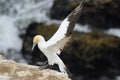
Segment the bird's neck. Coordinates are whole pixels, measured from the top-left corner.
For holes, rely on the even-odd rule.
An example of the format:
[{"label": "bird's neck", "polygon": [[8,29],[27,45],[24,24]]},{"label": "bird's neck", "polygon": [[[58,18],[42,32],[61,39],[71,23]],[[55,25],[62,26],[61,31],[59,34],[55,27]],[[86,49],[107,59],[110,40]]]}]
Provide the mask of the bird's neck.
[{"label": "bird's neck", "polygon": [[40,42],[38,44],[38,45],[43,46],[45,43],[46,42],[45,39],[44,39],[40,40]]},{"label": "bird's neck", "polygon": [[43,47],[44,49],[45,41],[41,41],[43,42],[39,42],[38,45],[38,46],[41,51]]}]

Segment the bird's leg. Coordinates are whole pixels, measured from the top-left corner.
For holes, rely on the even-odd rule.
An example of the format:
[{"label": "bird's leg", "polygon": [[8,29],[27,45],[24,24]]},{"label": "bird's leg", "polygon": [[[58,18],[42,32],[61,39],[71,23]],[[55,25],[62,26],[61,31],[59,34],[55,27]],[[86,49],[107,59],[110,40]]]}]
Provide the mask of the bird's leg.
[{"label": "bird's leg", "polygon": [[45,69],[48,65],[48,61],[44,61],[46,62],[37,62],[36,65],[38,65],[40,69]]}]

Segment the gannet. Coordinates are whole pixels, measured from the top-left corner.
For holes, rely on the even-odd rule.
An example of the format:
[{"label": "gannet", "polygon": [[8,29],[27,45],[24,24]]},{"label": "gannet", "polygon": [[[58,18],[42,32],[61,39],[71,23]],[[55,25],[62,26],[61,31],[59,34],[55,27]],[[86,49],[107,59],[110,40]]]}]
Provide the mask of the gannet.
[{"label": "gannet", "polygon": [[82,11],[81,11],[84,6],[83,3],[85,0],[81,0],[80,5],[76,8],[65,18],[56,32],[47,42],[45,39],[42,35],[38,35],[34,36],[33,41],[33,45],[32,49],[34,49],[35,45],[37,44],[39,49],[40,49],[42,53],[46,56],[48,60],[48,64],[51,65],[58,64],[58,66],[61,72],[67,74],[66,68],[67,69],[64,63],[60,58],[58,55],[60,55],[61,51],[68,43],[69,41],[70,43],[72,32],[73,30],[76,22],[79,18],[80,14]]}]

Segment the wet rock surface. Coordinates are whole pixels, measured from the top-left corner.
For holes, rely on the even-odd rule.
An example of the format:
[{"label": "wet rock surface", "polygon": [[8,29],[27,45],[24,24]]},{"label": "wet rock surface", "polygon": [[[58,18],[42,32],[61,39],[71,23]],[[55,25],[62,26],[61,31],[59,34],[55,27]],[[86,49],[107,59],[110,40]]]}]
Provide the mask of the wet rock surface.
[{"label": "wet rock surface", "polygon": [[[118,0],[88,0],[88,2],[86,2],[86,7],[84,8],[80,18],[79,21],[80,24],[86,24],[92,27],[102,29],[107,29],[111,27],[117,28],[115,27],[120,27],[119,20],[120,22],[120,15],[119,17],[120,11],[120,1]],[[52,19],[59,19],[63,20],[77,5],[79,5],[80,0],[55,0],[54,3],[54,4],[51,9],[51,13],[50,15]]]},{"label": "wet rock surface", "polygon": [[[72,42],[69,46],[69,47],[63,50],[60,56],[66,65],[73,75],[73,80],[81,80],[79,79],[88,80],[102,80],[104,79],[100,79],[105,76],[106,77],[110,80],[111,80],[116,76],[114,75],[120,74],[120,68],[119,70],[120,64],[120,38],[112,36],[99,32],[92,32],[86,33],[74,32]],[[47,40],[54,34],[58,27],[54,24],[46,25],[47,24],[37,23],[33,23],[28,27],[27,32],[24,38],[23,47],[22,51],[24,58],[25,56],[28,60],[30,64],[34,64],[34,65],[39,61],[45,61],[47,60],[45,56],[41,53],[37,46],[36,47],[31,54],[32,40],[34,35],[39,34],[43,35],[46,39]]]}]

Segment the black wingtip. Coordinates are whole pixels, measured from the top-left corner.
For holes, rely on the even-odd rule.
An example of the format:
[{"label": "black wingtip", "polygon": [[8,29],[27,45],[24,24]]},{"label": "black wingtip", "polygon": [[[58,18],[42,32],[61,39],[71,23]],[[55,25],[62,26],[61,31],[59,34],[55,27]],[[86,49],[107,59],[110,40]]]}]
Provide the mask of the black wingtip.
[{"label": "black wingtip", "polygon": [[67,16],[69,22],[70,22],[68,27],[66,35],[68,36],[71,35],[74,28],[75,24],[80,17],[80,16],[82,12],[82,10],[85,6],[86,0],[81,0],[79,5]]}]

